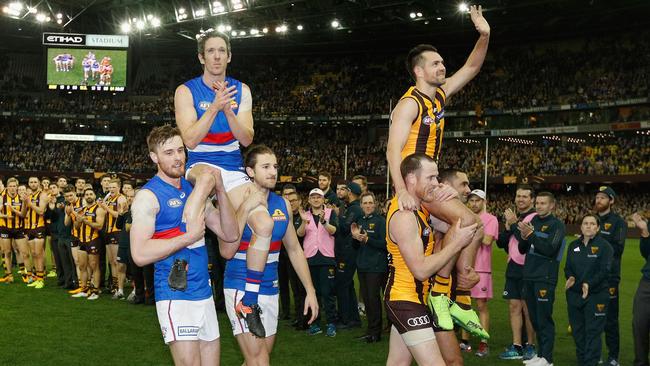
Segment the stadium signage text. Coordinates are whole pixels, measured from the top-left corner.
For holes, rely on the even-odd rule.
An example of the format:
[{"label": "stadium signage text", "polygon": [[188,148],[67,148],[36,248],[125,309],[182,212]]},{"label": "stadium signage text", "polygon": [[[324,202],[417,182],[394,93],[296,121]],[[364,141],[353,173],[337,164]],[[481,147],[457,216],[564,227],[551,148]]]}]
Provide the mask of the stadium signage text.
[{"label": "stadium signage text", "polygon": [[54,33],[43,33],[43,45],[55,45],[78,46],[84,46],[86,42],[86,36],[81,34],[76,34]]},{"label": "stadium signage text", "polygon": [[74,46],[102,47],[105,48],[128,48],[128,36],[120,35],[101,35],[91,34],[87,35],[83,34],[55,33],[43,33],[43,45]]}]

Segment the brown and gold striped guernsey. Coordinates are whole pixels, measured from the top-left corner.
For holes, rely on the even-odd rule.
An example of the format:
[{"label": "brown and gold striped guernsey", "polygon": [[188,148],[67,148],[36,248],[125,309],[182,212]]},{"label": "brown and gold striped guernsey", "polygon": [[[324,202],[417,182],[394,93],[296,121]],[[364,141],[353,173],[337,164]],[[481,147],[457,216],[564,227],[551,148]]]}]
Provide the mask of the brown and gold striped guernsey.
[{"label": "brown and gold striped guernsey", "polygon": [[[388,264],[388,279],[385,292],[385,300],[392,301],[408,301],[425,305],[431,284],[429,280],[420,281],[415,278],[407,266],[397,243],[393,242],[390,237],[390,221],[392,217],[399,209],[397,197],[394,197],[390,203],[387,215],[386,229],[386,237],[389,263]],[[432,255],[434,250],[434,233],[428,222],[429,213],[423,208],[413,213],[417,219],[418,225],[419,235],[422,239],[424,256]]]},{"label": "brown and gold striped guernsey", "polygon": [[6,190],[2,193],[3,201],[2,214],[7,216],[7,218],[0,218],[0,227],[12,229],[18,229],[23,228],[23,218],[13,212],[8,206],[11,206],[18,211],[21,211],[22,207],[22,203],[18,194],[13,197],[10,196]]},{"label": "brown and gold striped guernsey", "polygon": [[[44,215],[38,214],[32,207],[28,208],[25,216],[24,225],[24,229],[35,229],[40,228],[45,226],[45,220]],[[42,192],[40,189],[29,196],[29,201],[30,199],[32,205],[38,207],[40,202],[40,196]]]},{"label": "brown and gold striped guernsey", "polygon": [[442,88],[438,87],[433,100],[413,86],[402,96],[400,100],[408,98],[412,99],[418,104],[418,116],[412,121],[407,141],[402,150],[401,157],[403,159],[407,156],[416,153],[423,153],[431,157],[437,161],[441,150],[445,121],[444,116],[444,111],[446,96]]},{"label": "brown and gold striped guernsey", "polygon": [[[113,217],[110,213],[106,212],[106,220],[105,229],[106,233],[110,233],[122,231],[116,227],[117,218]],[[118,209],[118,200],[121,196],[121,194],[116,195],[118,196],[112,197],[106,201],[106,205],[112,210],[117,211]]]},{"label": "brown and gold striped guernsey", "polygon": [[[75,214],[79,216],[83,214],[83,208],[82,201],[81,199],[77,199],[77,201],[73,204],[72,205],[73,211],[74,209]],[[72,224],[73,222],[72,229],[72,235],[74,238],[79,239],[80,237],[80,231],[81,227],[78,229],[74,227],[74,223],[76,220],[71,215]]]},{"label": "brown and gold striped guernsey", "polygon": [[[79,231],[79,239],[81,243],[87,243],[99,237],[99,230],[95,229],[91,226],[86,224],[81,224]],[[99,207],[96,202],[95,204],[86,207],[81,211],[81,215],[86,217],[89,221],[93,223],[97,222],[97,216],[96,212]]]}]

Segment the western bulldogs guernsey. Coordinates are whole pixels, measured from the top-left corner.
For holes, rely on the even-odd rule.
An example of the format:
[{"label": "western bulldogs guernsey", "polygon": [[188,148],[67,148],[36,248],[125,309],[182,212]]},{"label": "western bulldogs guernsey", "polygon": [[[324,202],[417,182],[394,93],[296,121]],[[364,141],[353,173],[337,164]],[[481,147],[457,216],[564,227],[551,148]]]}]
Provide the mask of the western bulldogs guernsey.
[{"label": "western bulldogs guernsey", "polygon": [[[289,223],[290,225],[288,210],[284,199],[280,196],[270,191],[267,202],[269,212],[274,221],[274,225],[268,257],[259,291],[259,295],[275,295],[279,293],[278,282],[278,263],[282,241]],[[244,230],[238,251],[233,258],[227,261],[224,276],[224,288],[235,289],[244,291],[246,283],[246,254],[252,234],[248,224]]]},{"label": "western bulldogs guernsey", "polygon": [[[230,171],[244,171],[242,158],[239,141],[234,136],[231,131],[224,113],[220,111],[215,118],[208,133],[198,145],[193,149],[188,149],[187,169],[195,164],[200,162],[209,163]],[[216,94],[213,89],[204,82],[201,75],[185,83],[191,92],[195,109],[199,120],[214,100]],[[230,77],[224,78],[228,83],[228,87],[236,86],[237,93],[234,95],[235,103],[231,106],[236,115],[241,102],[242,88],[242,83],[239,81]]]},{"label": "western bulldogs guernsey", "polygon": [[[154,280],[156,301],[169,300],[203,300],[212,296],[208,271],[208,257],[204,239],[197,242],[177,252],[166,258],[155,263]],[[182,215],[185,204],[192,190],[191,184],[182,177],[180,189],[169,184],[156,175],[142,188],[152,191],[157,198],[160,209],[156,217],[155,232],[152,239],[167,239],[182,235],[185,231],[185,225],[182,221]],[[170,288],[168,284],[168,278],[172,265],[176,259],[183,259],[188,262],[187,277],[187,287],[185,291],[177,291]]]}]

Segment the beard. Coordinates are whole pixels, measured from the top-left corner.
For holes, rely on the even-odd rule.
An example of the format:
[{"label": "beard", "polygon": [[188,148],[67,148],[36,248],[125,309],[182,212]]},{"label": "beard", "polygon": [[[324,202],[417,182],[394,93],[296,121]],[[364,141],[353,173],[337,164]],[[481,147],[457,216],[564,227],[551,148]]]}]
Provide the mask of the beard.
[{"label": "beard", "polygon": [[185,166],[184,162],[179,166],[181,167],[176,167],[173,165],[166,166],[164,165],[159,165],[160,170],[166,175],[171,178],[173,179],[177,179],[183,177],[185,174]]},{"label": "beard", "polygon": [[602,212],[607,210],[611,208],[611,206],[610,205],[606,205],[601,203],[595,203],[595,210],[598,212]]}]

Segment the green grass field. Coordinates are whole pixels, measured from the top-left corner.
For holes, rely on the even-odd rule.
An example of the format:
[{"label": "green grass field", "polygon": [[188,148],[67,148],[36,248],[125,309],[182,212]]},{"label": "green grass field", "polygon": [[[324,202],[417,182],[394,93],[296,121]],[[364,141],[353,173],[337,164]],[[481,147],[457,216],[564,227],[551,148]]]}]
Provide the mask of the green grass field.
[{"label": "green grass field", "polygon": [[[82,85],[83,79],[83,70],[82,61],[84,57],[91,50],[95,55],[98,62],[105,56],[111,57],[114,71],[112,75],[112,81],[111,86],[118,87],[125,87],[127,76],[127,50],[107,50],[80,48],[48,48],[47,63],[47,81],[48,85]],[[74,66],[69,72],[57,72],[53,59],[57,54],[69,53],[75,57]],[[89,79],[89,85],[95,85],[95,83]]]},{"label": "green grass field", "polygon": [[[123,301],[114,301],[105,295],[95,302],[71,298],[62,290],[56,288],[55,281],[48,279],[46,288],[35,290],[18,283],[0,286],[0,365],[69,365],[80,364],[105,365],[163,365],[172,363],[170,353],[162,341],[154,306],[130,305]],[[381,342],[369,345],[356,342],[354,338],[363,334],[363,329],[340,331],[335,338],[328,338],[323,334],[311,337],[290,328],[289,322],[280,321],[276,345],[271,359],[273,365],[384,365],[389,346],[387,334]],[[486,359],[480,359],[472,354],[464,354],[466,365],[521,365],[521,361],[503,361],[498,359],[498,354],[511,340],[507,303],[500,296],[504,283],[505,253],[496,249],[493,253],[493,272],[495,297],[490,304],[491,318],[491,353]],[[623,260],[622,281],[620,291],[621,365],[632,365],[633,347],[631,330],[632,302],[644,261],[638,251],[639,240],[628,240]],[[566,332],[568,324],[563,286],[558,285],[554,316],[556,324],[555,365],[575,365],[574,341]],[[219,313],[221,335],[222,365],[240,365],[243,361],[231,332],[225,313]]]}]

